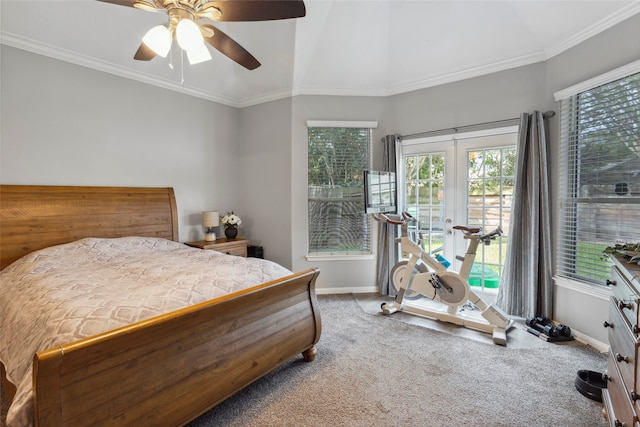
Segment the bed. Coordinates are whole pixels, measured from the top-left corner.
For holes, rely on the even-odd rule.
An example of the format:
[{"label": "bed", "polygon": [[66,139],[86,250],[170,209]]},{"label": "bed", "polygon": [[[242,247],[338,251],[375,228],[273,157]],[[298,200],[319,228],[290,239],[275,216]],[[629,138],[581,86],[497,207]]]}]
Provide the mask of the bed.
[{"label": "bed", "polygon": [[[315,292],[315,281],[320,271],[314,269],[294,274],[264,260],[247,260],[192,248],[178,244],[176,199],[172,188],[36,186],[0,185],[0,267],[10,272],[30,257],[37,258],[80,245],[90,246],[109,245],[113,242],[148,243],[186,254],[188,258],[216,258],[234,264],[245,262],[258,264],[277,277],[272,280],[166,312],[74,341],[39,349],[28,363],[32,374],[32,412],[34,426],[90,425],[183,425],[300,353],[305,361],[314,361],[317,352],[316,345],[321,335],[321,322]],[[3,388],[13,400],[16,389],[11,383],[12,366],[2,365]]]}]

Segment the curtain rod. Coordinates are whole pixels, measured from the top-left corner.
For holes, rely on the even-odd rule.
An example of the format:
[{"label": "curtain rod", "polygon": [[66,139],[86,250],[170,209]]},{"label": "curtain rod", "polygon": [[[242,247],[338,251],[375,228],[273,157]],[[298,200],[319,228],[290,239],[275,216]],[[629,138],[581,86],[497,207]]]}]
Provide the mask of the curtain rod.
[{"label": "curtain rod", "polygon": [[[479,130],[489,128],[499,124],[503,124],[506,125],[511,123],[516,124],[520,121],[520,117],[515,118],[506,119],[481,123],[437,130],[405,135],[401,135],[401,139],[405,140],[408,139],[423,138],[421,137],[444,135],[460,132],[462,130],[473,130],[471,129]],[[548,111],[543,114],[543,118],[550,118],[555,115],[555,111]]]}]

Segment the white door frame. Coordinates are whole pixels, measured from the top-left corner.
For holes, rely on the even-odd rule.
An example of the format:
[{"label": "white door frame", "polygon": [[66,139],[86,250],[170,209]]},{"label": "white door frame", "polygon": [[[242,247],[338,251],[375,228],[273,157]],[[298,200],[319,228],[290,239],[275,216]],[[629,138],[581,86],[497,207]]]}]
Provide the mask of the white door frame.
[{"label": "white door frame", "polygon": [[434,138],[424,138],[411,140],[406,142],[403,140],[402,145],[400,167],[400,178],[398,182],[398,198],[399,206],[403,208],[405,205],[404,177],[406,176],[404,157],[408,155],[416,155],[445,152],[445,169],[444,184],[445,200],[444,207],[445,227],[443,239],[444,239],[444,247],[443,254],[447,259],[452,260],[455,256],[455,250],[452,229],[450,228],[454,225],[452,222],[455,215],[455,208],[458,204],[455,188],[456,168],[456,155],[455,140],[449,138],[438,137]]},{"label": "white door frame", "polygon": [[453,269],[457,271],[460,267],[460,262],[456,260],[455,256],[464,254],[466,250],[466,242],[461,233],[454,233],[452,229],[453,225],[467,225],[467,199],[468,195],[467,182],[467,168],[462,166],[467,163],[467,150],[472,149],[484,149],[517,144],[517,135],[519,127],[517,125],[476,131],[404,140],[400,144],[398,168],[398,205],[400,209],[405,206],[404,193],[404,156],[425,154],[439,152],[445,152],[445,214],[446,222],[444,255],[453,263]]}]

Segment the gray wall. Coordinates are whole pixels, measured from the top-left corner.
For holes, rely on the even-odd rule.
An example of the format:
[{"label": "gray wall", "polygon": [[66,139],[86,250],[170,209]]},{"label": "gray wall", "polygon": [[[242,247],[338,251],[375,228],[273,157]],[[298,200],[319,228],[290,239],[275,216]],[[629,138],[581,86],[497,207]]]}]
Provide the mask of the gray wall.
[{"label": "gray wall", "polygon": [[238,143],[239,155],[237,161],[232,160],[238,179],[238,211],[243,219],[242,229],[251,239],[252,244],[263,246],[266,258],[273,260],[288,268],[292,268],[292,201],[292,176],[291,165],[293,164],[291,143],[292,139],[291,132],[292,100],[287,99],[245,108],[240,113],[240,137]]},{"label": "gray wall", "polygon": [[385,119],[391,121],[388,127],[403,135],[407,135],[432,130],[446,129],[461,126],[516,118],[523,112],[530,112],[534,110],[543,110],[549,106],[545,104],[545,63],[538,63],[488,75],[389,97]]},{"label": "gray wall", "polygon": [[[350,292],[360,290],[375,291],[375,261],[372,256],[367,260],[307,261],[305,257],[307,253],[307,127],[307,120],[315,120],[378,121],[383,124],[383,116],[385,99],[375,97],[299,96],[294,98],[291,124],[292,130],[292,212],[292,248],[293,256],[292,263],[295,271],[318,266],[322,270],[318,280],[318,287],[327,289],[331,292]],[[381,164],[382,145],[379,141],[387,131],[380,125],[374,132],[373,157]]]},{"label": "gray wall", "polygon": [[[553,100],[553,93],[579,83],[640,59],[640,14],[635,16],[553,58],[546,62],[547,70],[545,96],[547,105],[554,105],[555,112],[560,113],[560,103]],[[608,306],[609,290],[600,286],[578,285],[561,280],[556,281],[554,305],[554,319],[575,329],[593,339],[607,344],[607,330],[601,325],[608,317]],[[551,159],[552,183],[558,183],[557,169],[560,135],[560,116],[550,120],[552,146]],[[552,195],[554,202],[558,199],[557,185],[552,185]],[[558,209],[554,209],[553,216],[554,223],[557,223]]]},{"label": "gray wall", "polygon": [[201,211],[212,209],[233,209],[239,199],[237,189],[227,184],[239,171],[228,159],[237,157],[238,110],[221,105],[1,45],[1,85],[0,182],[4,184],[25,184],[174,187],[178,205],[180,240],[185,241],[203,238]]},{"label": "gray wall", "polygon": [[[242,232],[257,244],[264,245],[266,256],[296,271],[316,265],[321,268],[319,291],[375,290],[375,260],[322,262],[306,261],[306,120],[378,120],[374,146],[374,167],[381,166],[379,138],[390,133],[408,134],[516,117],[523,112],[561,110],[552,93],[640,58],[640,16],[636,16],[545,62],[413,92],[387,97],[298,96],[238,110],[48,58],[2,45],[0,183],[149,186],[174,186],[178,199],[181,241],[201,239],[200,212],[206,209],[233,210],[244,218]],[[556,319],[601,342],[607,341],[600,325],[606,317],[606,293],[563,287],[557,289]],[[555,171],[559,140],[559,113],[551,122],[550,137],[552,165]]]}]

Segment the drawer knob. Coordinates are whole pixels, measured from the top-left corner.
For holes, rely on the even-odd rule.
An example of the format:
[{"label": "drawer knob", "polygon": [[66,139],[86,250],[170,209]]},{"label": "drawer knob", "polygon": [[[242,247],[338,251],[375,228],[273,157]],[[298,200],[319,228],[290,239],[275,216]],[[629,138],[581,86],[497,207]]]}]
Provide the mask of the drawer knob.
[{"label": "drawer knob", "polygon": [[614,424],[614,426],[619,427],[626,427],[626,423],[622,422],[617,419],[615,419]]},{"label": "drawer knob", "polygon": [[616,353],[616,359],[618,362],[622,362],[629,363],[629,357],[625,356],[623,356],[619,353]]},{"label": "drawer knob", "polygon": [[631,310],[634,308],[634,304],[632,303],[625,303],[621,301],[620,303],[619,301],[619,307],[622,311],[622,309],[627,309]]},{"label": "drawer knob", "polygon": [[606,374],[602,374],[602,379],[606,382],[612,381],[612,379],[609,375],[605,373]]},{"label": "drawer knob", "polygon": [[609,286],[616,286],[617,284],[618,283],[614,280],[608,279],[606,281],[606,285]]},{"label": "drawer knob", "polygon": [[637,394],[635,390],[631,390],[629,394],[632,401],[636,401],[636,400],[640,399],[640,395]]},{"label": "drawer knob", "polygon": [[609,328],[614,328],[614,324],[612,323],[607,322],[609,321],[604,321],[603,326],[605,327],[603,328],[611,327]]}]

